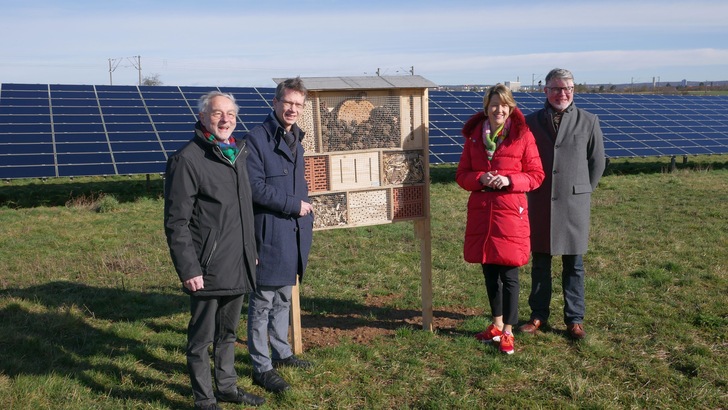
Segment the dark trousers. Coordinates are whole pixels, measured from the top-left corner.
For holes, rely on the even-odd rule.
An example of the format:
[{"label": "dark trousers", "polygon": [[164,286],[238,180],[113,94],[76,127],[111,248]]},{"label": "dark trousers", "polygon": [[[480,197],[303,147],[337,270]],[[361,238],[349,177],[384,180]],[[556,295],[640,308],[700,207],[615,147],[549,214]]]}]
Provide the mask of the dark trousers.
[{"label": "dark trousers", "polygon": [[245,295],[202,297],[190,296],[190,306],[191,318],[188,325],[187,366],[191,382],[195,403],[199,406],[212,404],[216,402],[213,390],[210,368],[209,346],[213,344],[214,370],[214,375],[217,391],[224,393],[236,391],[237,387],[237,375],[234,367],[236,332],[239,322]]},{"label": "dark trousers", "polygon": [[[567,324],[582,323],[585,313],[585,284],[584,280],[585,274],[582,255],[562,255],[562,285],[564,301],[564,322]],[[552,255],[545,253],[538,253],[534,252],[532,256],[531,291],[529,298],[529,305],[532,311],[530,319],[538,319],[544,322],[548,321],[550,314],[550,305],[552,293],[552,286],[551,269]]]},{"label": "dark trousers", "polygon": [[482,264],[487,293],[491,310],[493,316],[503,316],[504,323],[510,325],[517,325],[518,321],[518,300],[519,290],[518,267],[498,265],[494,264]]}]

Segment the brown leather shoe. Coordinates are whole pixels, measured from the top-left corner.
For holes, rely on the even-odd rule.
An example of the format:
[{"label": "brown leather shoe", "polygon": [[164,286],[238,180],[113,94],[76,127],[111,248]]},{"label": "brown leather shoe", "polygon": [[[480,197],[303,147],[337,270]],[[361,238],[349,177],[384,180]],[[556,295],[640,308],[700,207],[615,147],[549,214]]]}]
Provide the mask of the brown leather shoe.
[{"label": "brown leather shoe", "polygon": [[577,340],[583,339],[586,337],[586,333],[583,329],[582,324],[576,323],[572,324],[568,324],[567,327],[567,332],[570,338]]},{"label": "brown leather shoe", "polygon": [[541,320],[537,319],[531,319],[530,321],[519,327],[520,332],[532,334],[535,334],[541,326],[542,324]]}]

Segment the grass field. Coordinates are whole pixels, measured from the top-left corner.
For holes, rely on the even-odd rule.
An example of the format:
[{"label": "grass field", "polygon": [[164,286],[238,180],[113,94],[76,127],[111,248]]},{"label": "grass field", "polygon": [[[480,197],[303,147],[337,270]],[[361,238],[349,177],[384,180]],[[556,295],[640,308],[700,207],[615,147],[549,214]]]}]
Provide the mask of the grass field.
[{"label": "grass field", "polygon": [[[564,337],[559,270],[555,266],[551,329],[535,336],[516,334],[516,354],[507,357],[471,337],[487,325],[487,304],[480,266],[462,262],[461,250],[467,194],[453,182],[454,166],[438,166],[431,169],[434,310],[436,327],[443,319],[437,312],[449,312],[449,325],[428,333],[404,322],[395,331],[363,342],[350,335],[332,345],[309,347],[302,356],[317,363],[310,371],[283,370],[294,389],[277,398],[250,384],[251,365],[244,345],[237,351],[239,384],[269,400],[263,408],[313,409],[586,408],[594,409],[653,408],[728,409],[728,157],[698,157],[668,173],[666,160],[614,160],[594,196],[590,252],[586,255],[587,291],[586,341],[572,343]],[[157,175],[148,182],[141,178],[77,178],[73,180],[21,180],[1,183],[0,188],[0,407],[12,409],[179,409],[193,406],[184,358],[188,299],[182,294],[168,254],[162,228],[161,181]],[[385,319],[421,309],[418,245],[410,221],[388,225],[316,232],[308,273],[301,290],[304,320],[359,314],[347,323],[353,336],[359,326],[377,327]],[[529,265],[521,270],[520,319],[528,319]]]}]

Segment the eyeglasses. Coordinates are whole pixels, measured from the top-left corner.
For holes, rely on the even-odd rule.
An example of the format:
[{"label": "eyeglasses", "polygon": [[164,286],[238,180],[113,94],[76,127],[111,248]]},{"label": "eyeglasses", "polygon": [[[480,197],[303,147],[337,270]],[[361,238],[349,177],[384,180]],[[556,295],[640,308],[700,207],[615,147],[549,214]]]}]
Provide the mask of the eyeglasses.
[{"label": "eyeglasses", "polygon": [[234,112],[229,112],[225,113],[222,111],[218,110],[214,110],[209,114],[211,118],[215,119],[219,119],[223,117],[224,116],[228,116],[234,118],[238,114]]},{"label": "eyeglasses", "polygon": [[573,86],[569,86],[567,87],[545,87],[550,93],[555,94],[561,94],[559,93],[564,92],[567,94],[571,94],[575,91]]},{"label": "eyeglasses", "polygon": [[297,103],[285,100],[280,100],[280,101],[285,109],[290,109],[294,107],[299,110],[301,110],[304,108],[304,104],[300,103]]}]

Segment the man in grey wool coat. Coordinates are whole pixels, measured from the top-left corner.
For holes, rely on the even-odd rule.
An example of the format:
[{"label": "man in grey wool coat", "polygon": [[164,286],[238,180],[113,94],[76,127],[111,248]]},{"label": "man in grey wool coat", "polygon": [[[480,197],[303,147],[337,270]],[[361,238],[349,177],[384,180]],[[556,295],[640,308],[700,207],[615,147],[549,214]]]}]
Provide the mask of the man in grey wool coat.
[{"label": "man in grey wool coat", "polygon": [[529,321],[520,327],[521,332],[535,333],[549,320],[552,289],[551,268],[552,256],[561,254],[563,263],[562,282],[564,301],[564,321],[567,326],[567,335],[573,339],[583,339],[586,335],[583,326],[585,311],[585,273],[582,256],[587,250],[589,231],[591,194],[596,188],[606,166],[602,133],[597,116],[576,107],[573,101],[574,91],[574,79],[571,71],[555,68],[546,76],[544,89],[547,101],[544,108],[527,116],[526,120],[535,138],[546,176],[541,186],[528,194],[531,229],[532,264],[532,285],[528,303],[532,312]]}]

